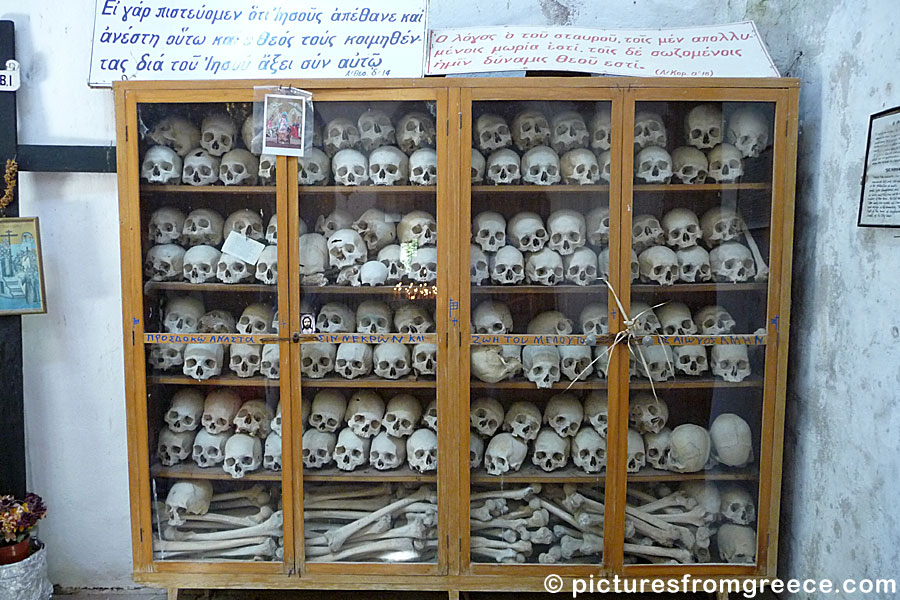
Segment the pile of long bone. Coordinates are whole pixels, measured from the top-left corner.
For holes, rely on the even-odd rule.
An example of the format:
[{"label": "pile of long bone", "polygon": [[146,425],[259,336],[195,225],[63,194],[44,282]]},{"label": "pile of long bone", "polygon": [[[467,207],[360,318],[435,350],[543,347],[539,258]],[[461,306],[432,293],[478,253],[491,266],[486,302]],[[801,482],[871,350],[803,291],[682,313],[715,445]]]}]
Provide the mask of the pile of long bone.
[{"label": "pile of long bone", "polygon": [[197,560],[208,559],[281,560],[283,556],[283,514],[280,503],[280,491],[275,488],[267,490],[261,484],[229,492],[215,493],[210,482],[202,480],[176,481],[170,489],[164,503],[155,504],[154,523],[157,531],[153,541],[154,557],[161,560],[176,559]]},{"label": "pile of long bone", "polygon": [[[598,488],[573,484],[543,485],[534,483],[517,489],[495,489],[473,490],[470,502],[471,553],[475,562],[524,563],[599,562],[603,548],[605,506],[603,492]],[[736,485],[725,486],[721,491],[712,483],[685,482],[677,492],[666,489],[660,497],[628,488],[632,497],[626,508],[625,535],[625,554],[629,561],[648,561],[656,563],[712,562],[712,550],[717,548],[721,561],[738,563],[752,562],[755,555],[755,530],[750,526],[756,518],[752,498],[744,489]]]},{"label": "pile of long bone", "polygon": [[304,495],[304,522],[306,557],[310,562],[427,562],[435,559],[437,552],[437,498],[435,490],[428,486],[413,488],[386,483],[377,486],[341,485],[331,484],[318,486],[306,485]]}]

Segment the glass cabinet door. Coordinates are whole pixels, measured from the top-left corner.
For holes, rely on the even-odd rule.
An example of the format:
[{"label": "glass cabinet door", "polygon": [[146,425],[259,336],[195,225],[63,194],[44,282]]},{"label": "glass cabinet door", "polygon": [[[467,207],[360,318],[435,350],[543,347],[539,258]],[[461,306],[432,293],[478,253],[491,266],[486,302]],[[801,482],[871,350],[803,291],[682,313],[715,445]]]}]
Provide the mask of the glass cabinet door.
[{"label": "glass cabinet door", "polygon": [[465,316],[470,333],[462,347],[468,368],[469,476],[467,560],[481,569],[498,564],[597,565],[603,562],[608,414],[606,339],[610,322],[606,281],[610,279],[610,232],[610,180],[617,182],[611,100],[473,101],[471,127],[471,160],[468,212],[461,215],[463,258],[468,248],[470,278],[460,284],[468,298],[469,310]]},{"label": "glass cabinet door", "polygon": [[765,460],[763,424],[773,399],[764,384],[773,371],[775,327],[769,329],[774,310],[770,308],[769,267],[780,262],[770,244],[773,234],[775,103],[758,101],[636,101],[634,105],[633,181],[625,186],[625,198],[631,200],[631,227],[623,241],[623,270],[626,248],[631,250],[630,306],[626,304],[634,338],[630,354],[628,403],[627,484],[624,557],[626,565],[716,563],[750,566],[756,565],[761,462]]},{"label": "glass cabinet door", "polygon": [[[142,261],[142,314],[135,315],[134,322],[145,363],[137,369],[147,377],[137,383],[146,393],[146,404],[137,408],[145,417],[149,444],[152,557],[154,561],[252,561],[274,563],[285,561],[286,524],[282,480],[282,433],[289,434],[289,426],[282,427],[281,386],[288,346],[279,342],[279,300],[286,302],[285,285],[279,286],[278,261],[288,250],[278,244],[278,232],[288,221],[277,213],[274,157],[260,156],[258,133],[253,130],[251,102],[193,103],[138,103],[137,108],[139,174],[139,244]],[[233,254],[225,251],[226,239],[244,249]]]},{"label": "glass cabinet door", "polygon": [[300,346],[302,444],[304,560],[309,571],[324,563],[423,563],[416,572],[433,572],[439,556],[438,481],[439,448],[438,405],[446,327],[447,282],[445,224],[439,218],[438,198],[444,184],[438,166],[443,143],[435,123],[445,121],[435,99],[392,101],[332,101],[322,94],[316,97],[315,147],[297,162],[299,221],[299,308],[295,316],[307,337]]}]

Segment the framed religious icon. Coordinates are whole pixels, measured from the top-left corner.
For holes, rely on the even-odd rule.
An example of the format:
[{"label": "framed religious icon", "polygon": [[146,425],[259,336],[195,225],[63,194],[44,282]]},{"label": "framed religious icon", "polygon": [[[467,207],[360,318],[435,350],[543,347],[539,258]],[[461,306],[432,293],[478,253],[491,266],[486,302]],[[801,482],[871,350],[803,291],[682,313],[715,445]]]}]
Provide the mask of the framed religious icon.
[{"label": "framed religious icon", "polygon": [[873,114],[870,119],[868,139],[864,169],[858,227],[900,227],[900,107]]},{"label": "framed religious icon", "polygon": [[264,102],[264,131],[262,152],[265,154],[303,157],[305,148],[310,145],[306,139],[308,134],[306,127],[308,112],[311,108],[310,99],[311,95],[298,91],[294,94],[266,94]]},{"label": "framed religious icon", "polygon": [[46,313],[46,303],[38,218],[0,218],[0,315],[14,315]]}]

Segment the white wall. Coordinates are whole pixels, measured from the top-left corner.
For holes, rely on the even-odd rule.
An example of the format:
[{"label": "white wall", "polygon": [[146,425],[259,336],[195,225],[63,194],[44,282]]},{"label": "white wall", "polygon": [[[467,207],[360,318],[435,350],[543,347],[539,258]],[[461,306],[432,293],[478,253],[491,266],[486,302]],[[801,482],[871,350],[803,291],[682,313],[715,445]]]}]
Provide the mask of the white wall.
[{"label": "white wall", "polygon": [[[868,114],[900,102],[893,80],[898,57],[895,0],[729,0],[711,11],[705,0],[570,0],[453,2],[432,0],[432,27],[478,24],[565,24],[613,27],[665,27],[756,19],[780,69],[803,78],[801,162],[795,274],[794,328],[781,558],[785,576],[832,577],[896,576],[900,531],[893,507],[900,492],[897,475],[900,435],[897,386],[900,381],[900,332],[896,304],[900,243],[889,231],[861,231],[854,226]],[[24,318],[29,487],[46,497],[52,511],[40,531],[49,544],[52,579],[65,586],[128,586],[131,581],[121,340],[116,191],[114,175],[22,174],[21,212],[41,217],[50,313]],[[86,88],[94,0],[30,0],[17,12],[0,7],[0,18],[17,21],[17,46],[25,83],[19,93],[20,144],[113,144],[114,122],[111,92]]]}]

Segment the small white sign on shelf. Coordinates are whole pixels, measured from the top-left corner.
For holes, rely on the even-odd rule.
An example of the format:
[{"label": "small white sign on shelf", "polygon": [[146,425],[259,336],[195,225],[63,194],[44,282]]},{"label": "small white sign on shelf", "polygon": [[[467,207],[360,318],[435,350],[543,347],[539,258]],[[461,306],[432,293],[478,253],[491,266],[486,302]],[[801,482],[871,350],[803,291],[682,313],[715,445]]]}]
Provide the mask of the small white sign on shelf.
[{"label": "small white sign on shelf", "polygon": [[231,231],[228,235],[222,247],[222,252],[233,256],[250,265],[256,265],[262,252],[266,246],[235,231]]},{"label": "small white sign on shelf", "polygon": [[7,92],[16,92],[20,87],[20,70],[19,63],[15,60],[11,59],[6,62],[6,68],[7,69],[0,71],[0,91]]}]

